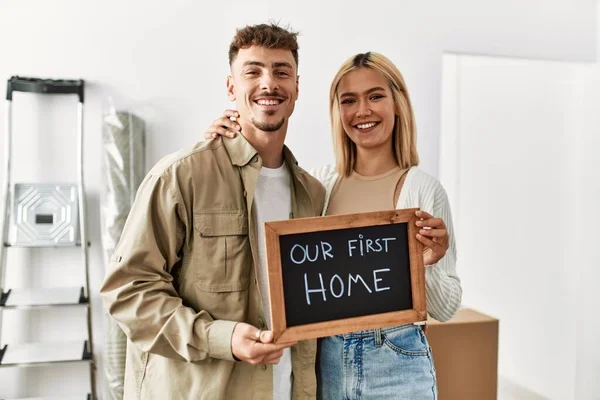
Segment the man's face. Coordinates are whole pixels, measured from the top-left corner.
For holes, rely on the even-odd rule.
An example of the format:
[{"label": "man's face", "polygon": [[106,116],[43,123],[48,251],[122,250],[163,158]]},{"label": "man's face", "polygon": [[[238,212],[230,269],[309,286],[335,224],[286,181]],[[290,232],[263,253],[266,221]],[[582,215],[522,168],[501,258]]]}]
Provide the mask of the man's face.
[{"label": "man's face", "polygon": [[298,95],[298,86],[297,65],[290,50],[270,49],[258,46],[252,46],[246,49],[240,49],[231,67],[231,75],[227,80],[228,91],[230,100],[234,101],[241,118],[240,123],[251,123],[256,129],[266,132],[272,132],[277,131],[285,125],[293,112]]}]

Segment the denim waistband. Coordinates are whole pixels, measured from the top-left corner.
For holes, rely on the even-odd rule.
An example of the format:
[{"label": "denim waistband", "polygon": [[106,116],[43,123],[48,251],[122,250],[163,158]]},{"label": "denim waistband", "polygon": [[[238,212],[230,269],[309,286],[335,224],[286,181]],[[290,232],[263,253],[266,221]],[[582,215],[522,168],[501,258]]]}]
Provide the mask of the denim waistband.
[{"label": "denim waistband", "polygon": [[[355,339],[373,337],[376,333],[377,330],[371,329],[373,330],[368,330],[358,331],[341,335],[336,335],[345,339]],[[422,324],[417,324],[412,323],[408,324],[382,328],[378,330],[384,334],[394,332],[400,330],[412,328],[416,328],[422,326]]]}]

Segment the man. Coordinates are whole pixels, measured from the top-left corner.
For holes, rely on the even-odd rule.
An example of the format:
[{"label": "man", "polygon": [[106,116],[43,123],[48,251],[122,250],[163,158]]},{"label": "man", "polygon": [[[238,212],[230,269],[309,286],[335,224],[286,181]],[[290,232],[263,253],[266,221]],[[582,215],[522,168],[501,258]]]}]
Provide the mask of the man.
[{"label": "man", "polygon": [[232,140],[218,139],[198,144],[190,150],[168,156],[154,167],[141,185],[101,291],[106,306],[128,336],[125,388],[125,399],[233,399],[314,398],[316,393],[315,363],[316,345],[314,341],[274,345],[272,332],[266,330],[269,319],[263,221],[320,215],[324,201],[324,190],[318,182],[299,167],[292,154],[284,145],[287,128],[298,94],[298,62],[296,34],[274,25],[256,25],[238,30],[229,50],[231,75],[227,79],[228,96],[236,105],[243,134]]}]

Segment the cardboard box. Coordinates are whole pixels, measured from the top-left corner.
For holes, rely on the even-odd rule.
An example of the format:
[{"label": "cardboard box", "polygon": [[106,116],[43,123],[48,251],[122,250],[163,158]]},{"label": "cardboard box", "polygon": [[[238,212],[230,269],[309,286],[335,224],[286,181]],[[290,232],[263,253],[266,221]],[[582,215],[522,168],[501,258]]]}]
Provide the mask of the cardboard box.
[{"label": "cardboard box", "polygon": [[455,316],[449,321],[442,323],[430,318],[427,322],[428,326],[426,335],[432,349],[437,376],[439,400],[495,400],[497,395],[498,344],[499,320],[467,308],[459,310]]}]

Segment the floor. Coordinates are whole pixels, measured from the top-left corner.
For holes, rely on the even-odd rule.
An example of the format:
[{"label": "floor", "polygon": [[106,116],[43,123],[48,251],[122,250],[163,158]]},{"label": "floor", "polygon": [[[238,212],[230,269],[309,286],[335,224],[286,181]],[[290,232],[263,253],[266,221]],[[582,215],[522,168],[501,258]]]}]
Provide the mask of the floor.
[{"label": "floor", "polygon": [[497,400],[551,400],[531,391],[503,377],[499,377],[498,382],[498,393]]}]

